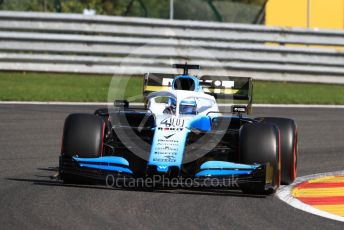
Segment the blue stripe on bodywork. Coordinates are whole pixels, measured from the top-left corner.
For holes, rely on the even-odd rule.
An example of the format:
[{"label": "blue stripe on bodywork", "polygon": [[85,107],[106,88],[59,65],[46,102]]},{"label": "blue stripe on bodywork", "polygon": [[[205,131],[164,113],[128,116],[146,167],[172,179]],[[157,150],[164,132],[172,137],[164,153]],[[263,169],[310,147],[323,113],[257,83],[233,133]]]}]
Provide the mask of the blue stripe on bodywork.
[{"label": "blue stripe on bodywork", "polygon": [[211,118],[208,116],[200,115],[202,116],[197,116],[192,120],[191,121],[188,126],[189,129],[196,129],[204,132],[208,132],[211,131]]},{"label": "blue stripe on bodywork", "polygon": [[250,174],[253,170],[222,170],[210,169],[206,169],[208,170],[203,170],[197,173],[196,176],[196,177],[211,176],[221,176],[238,175],[246,175]]},{"label": "blue stripe on bodywork", "polygon": [[[111,156],[106,156],[102,157],[92,158],[87,158],[73,157],[74,160],[78,163],[80,167],[84,167],[111,171],[122,172],[130,174],[134,174],[133,173],[129,168],[126,168],[129,166],[129,162],[125,159],[121,157]],[[117,164],[115,165],[109,165],[111,164]]]},{"label": "blue stripe on bodywork", "polygon": [[196,177],[209,176],[218,176],[239,175],[245,175],[249,174],[254,170],[260,166],[260,165],[257,164],[253,165],[240,164],[231,162],[221,161],[207,161],[200,166],[201,171],[196,174]]},{"label": "blue stripe on bodywork", "polygon": [[230,162],[222,161],[208,161],[204,163],[200,166],[201,171],[202,170],[207,169],[238,169],[242,170],[244,169],[251,170],[255,169],[260,166],[258,165],[250,165],[234,163]]},{"label": "blue stripe on bodywork", "polygon": [[130,169],[118,166],[105,165],[101,165],[89,164],[80,163],[79,165],[82,167],[84,167],[98,169],[111,171],[122,172],[130,174],[134,174],[133,173]]},{"label": "blue stripe on bodywork", "polygon": [[123,157],[109,156],[105,156],[103,157],[91,158],[87,158],[73,157],[74,160],[78,162],[96,163],[106,163],[117,164],[127,166],[129,166],[129,162],[124,158]]}]

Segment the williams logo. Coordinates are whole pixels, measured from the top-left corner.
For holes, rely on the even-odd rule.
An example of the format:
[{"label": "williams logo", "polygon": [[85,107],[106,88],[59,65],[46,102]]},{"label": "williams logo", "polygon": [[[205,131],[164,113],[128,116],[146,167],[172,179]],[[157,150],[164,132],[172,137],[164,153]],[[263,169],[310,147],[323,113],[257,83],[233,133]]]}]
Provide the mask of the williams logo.
[{"label": "williams logo", "polygon": [[158,169],[163,170],[165,170],[169,167],[167,166],[160,165],[159,164]]}]

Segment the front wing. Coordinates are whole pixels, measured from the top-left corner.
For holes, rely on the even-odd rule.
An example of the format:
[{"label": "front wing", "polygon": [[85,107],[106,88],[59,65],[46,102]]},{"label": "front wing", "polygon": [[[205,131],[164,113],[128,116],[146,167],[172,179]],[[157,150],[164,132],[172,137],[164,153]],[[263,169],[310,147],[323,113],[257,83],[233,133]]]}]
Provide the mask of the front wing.
[{"label": "front wing", "polygon": [[111,182],[110,185],[116,184],[123,187],[127,184],[135,185],[135,187],[202,187],[215,187],[221,187],[240,188],[241,185],[246,184],[253,186],[263,186],[266,190],[272,188],[273,168],[268,164],[263,164],[247,165],[221,161],[208,161],[202,164],[199,169],[196,169],[194,175],[187,177],[175,176],[171,177],[168,173],[154,174],[147,173],[146,177],[138,176],[130,169],[129,161],[121,157],[109,156],[94,158],[87,158],[71,157],[60,156],[59,173],[62,179],[67,175],[95,181],[108,184],[110,178]]}]

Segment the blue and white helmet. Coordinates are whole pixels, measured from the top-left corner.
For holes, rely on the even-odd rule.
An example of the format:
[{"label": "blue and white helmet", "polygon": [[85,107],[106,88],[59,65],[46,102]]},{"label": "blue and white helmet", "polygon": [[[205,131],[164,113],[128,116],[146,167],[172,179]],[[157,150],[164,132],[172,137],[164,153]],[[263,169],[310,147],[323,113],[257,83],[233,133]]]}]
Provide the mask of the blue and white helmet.
[{"label": "blue and white helmet", "polygon": [[195,100],[193,99],[186,99],[188,100],[183,100],[180,104],[179,113],[182,114],[196,114],[197,110],[197,105]]}]

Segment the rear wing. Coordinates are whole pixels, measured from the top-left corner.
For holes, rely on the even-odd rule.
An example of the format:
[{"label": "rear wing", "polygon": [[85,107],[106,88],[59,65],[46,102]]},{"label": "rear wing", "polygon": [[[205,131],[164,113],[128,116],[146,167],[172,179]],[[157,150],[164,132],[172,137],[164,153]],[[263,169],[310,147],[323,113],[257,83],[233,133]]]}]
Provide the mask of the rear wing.
[{"label": "rear wing", "polygon": [[[221,76],[215,76],[206,75],[199,77],[199,82],[202,87],[204,92],[208,94],[212,95],[216,98],[218,103],[225,103],[237,105],[243,105],[247,106],[247,113],[250,113],[252,106],[252,95],[253,89],[252,78],[243,77]],[[155,74],[149,73],[145,75],[144,80],[143,93],[146,97],[149,93],[164,90],[172,89],[172,83],[176,75],[172,74]]]},{"label": "rear wing", "polygon": [[200,84],[203,88],[204,92],[210,94],[219,99],[224,98],[232,97],[237,100],[247,100],[252,101],[252,78],[241,77],[223,76],[210,76],[206,75],[200,77]]},{"label": "rear wing", "polygon": [[200,83],[205,93],[212,95],[216,98],[218,103],[228,103],[228,99],[231,104],[238,105],[244,105],[247,107],[246,112],[250,113],[252,109],[252,101],[253,89],[252,78],[243,77],[223,76],[214,76],[206,75],[200,77]]},{"label": "rear wing", "polygon": [[149,93],[154,92],[165,90],[172,89],[172,83],[176,75],[174,74],[162,74],[152,73],[148,73],[144,75],[143,93],[146,97]]}]

